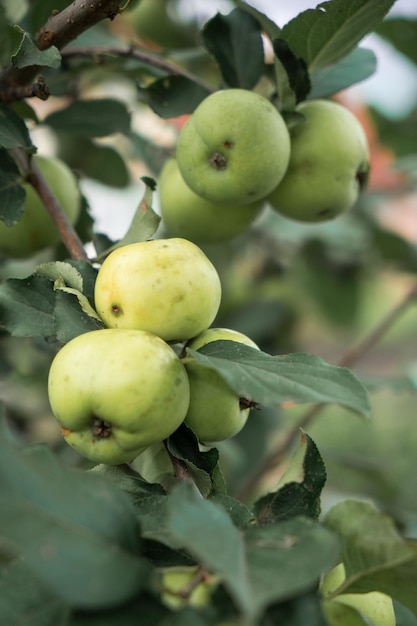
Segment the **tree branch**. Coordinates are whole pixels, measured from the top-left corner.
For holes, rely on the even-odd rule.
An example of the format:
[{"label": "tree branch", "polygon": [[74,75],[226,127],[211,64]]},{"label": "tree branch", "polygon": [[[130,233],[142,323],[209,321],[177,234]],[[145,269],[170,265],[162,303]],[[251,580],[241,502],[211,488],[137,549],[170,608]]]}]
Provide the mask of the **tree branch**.
[{"label": "tree branch", "polygon": [[[53,46],[61,49],[83,32],[106,18],[114,19],[119,12],[119,8],[122,0],[75,0],[62,11],[54,11],[46,23],[36,34],[35,43],[41,51]],[[35,81],[37,75],[42,68],[38,65],[22,68],[18,68],[10,64],[5,67],[0,75],[0,93],[14,87],[27,85]]]},{"label": "tree branch", "polygon": [[[246,480],[239,490],[238,498],[242,500],[248,499],[264,476],[278,466],[283,460],[299,436],[300,429],[305,429],[318,416],[325,406],[321,403],[314,406],[306,412],[277,445],[263,460],[252,475]],[[368,335],[356,345],[349,349],[342,355],[337,364],[343,367],[350,367],[354,365],[373,348],[405,311],[412,302],[417,299],[417,282],[397,306],[392,309]]]},{"label": "tree branch", "polygon": [[128,48],[110,46],[108,47],[80,48],[72,48],[62,52],[62,58],[69,59],[79,56],[83,57],[96,58],[101,57],[106,55],[122,57],[134,59],[145,63],[150,66],[160,69],[174,75],[179,75],[187,78],[191,81],[199,85],[211,93],[215,90],[211,85],[202,80],[196,75],[190,72],[184,68],[162,57],[131,46]]},{"label": "tree branch", "polygon": [[30,183],[39,196],[55,224],[60,234],[62,241],[72,258],[88,261],[89,260],[82,243],[64,211],[39,168],[34,160],[29,158],[26,152],[20,149],[16,149],[11,151],[14,157],[18,163],[28,183]]}]

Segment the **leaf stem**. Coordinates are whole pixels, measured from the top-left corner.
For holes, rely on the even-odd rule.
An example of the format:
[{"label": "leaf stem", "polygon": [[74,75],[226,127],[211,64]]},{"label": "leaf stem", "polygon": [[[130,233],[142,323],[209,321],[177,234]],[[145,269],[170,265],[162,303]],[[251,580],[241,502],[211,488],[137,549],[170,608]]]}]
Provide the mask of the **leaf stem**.
[{"label": "leaf stem", "polygon": [[18,163],[26,180],[34,189],[40,198],[55,224],[60,234],[62,241],[67,249],[72,258],[87,261],[89,260],[81,241],[63,209],[42,173],[36,163],[25,151],[19,149],[15,149],[11,151],[15,159]]},{"label": "leaf stem", "polygon": [[175,472],[176,477],[181,481],[190,481],[191,479],[186,463],[173,455],[170,451],[166,441],[163,442],[170,460]]},{"label": "leaf stem", "polygon": [[[304,430],[321,412],[326,405],[323,403],[319,403],[310,408],[266,456],[262,462],[241,486],[236,497],[243,501],[248,500],[264,476],[278,466],[283,460],[300,434],[300,430]],[[413,301],[417,299],[417,282],[400,302],[359,342],[344,352],[336,365],[349,368],[355,364],[371,350],[399,318]]]}]

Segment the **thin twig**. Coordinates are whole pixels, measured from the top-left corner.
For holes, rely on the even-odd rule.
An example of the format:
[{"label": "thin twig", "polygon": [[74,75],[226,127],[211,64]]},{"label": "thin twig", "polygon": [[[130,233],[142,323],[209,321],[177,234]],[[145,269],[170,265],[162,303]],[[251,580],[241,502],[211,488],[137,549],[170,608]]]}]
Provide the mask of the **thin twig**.
[{"label": "thin twig", "polygon": [[162,57],[131,46],[128,48],[113,46],[107,47],[88,47],[72,48],[62,52],[62,58],[68,59],[79,56],[83,57],[96,58],[107,55],[128,58],[143,62],[150,66],[160,69],[174,75],[182,76],[199,85],[210,93],[216,90],[211,85],[202,80],[196,75],[190,72],[184,68]]},{"label": "thin twig", "polygon": [[72,258],[88,261],[89,260],[82,243],[63,209],[35,161],[29,157],[25,151],[19,149],[15,149],[11,151],[15,159],[18,163],[26,180],[34,189],[39,196],[55,224],[60,234],[62,241]]},{"label": "thin twig", "polygon": [[[286,435],[266,457],[240,488],[236,497],[242,500],[248,499],[264,476],[279,465],[292,447],[299,436],[300,432],[310,425],[326,405],[321,403],[310,408],[289,431]],[[350,367],[355,364],[373,348],[403,313],[412,302],[417,299],[417,282],[396,307],[392,309],[368,335],[356,345],[349,349],[342,355],[337,364],[343,367]]]}]

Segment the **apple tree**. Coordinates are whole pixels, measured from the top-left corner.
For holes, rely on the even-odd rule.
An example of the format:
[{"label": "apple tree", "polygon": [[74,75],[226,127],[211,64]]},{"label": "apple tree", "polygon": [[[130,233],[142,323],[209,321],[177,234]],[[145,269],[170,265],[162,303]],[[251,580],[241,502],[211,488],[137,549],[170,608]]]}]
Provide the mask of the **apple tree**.
[{"label": "apple tree", "polygon": [[[397,202],[415,186],[415,112],[394,124],[380,112],[350,101],[346,90],[374,74],[376,54],[361,44],[366,35],[376,32],[415,64],[416,21],[390,17],[395,0],[328,0],[300,13],[286,23],[240,0],[202,19],[187,4],[170,0],[0,0],[0,449],[0,622],[9,626],[31,622],[35,626],[156,625],[327,626],[417,624],[416,496],[403,477],[413,470],[416,446],[407,421],[399,431],[383,416],[401,413],[400,404],[381,408],[374,396],[383,388],[416,400],[415,325],[401,325],[417,296],[415,239],[390,216],[389,201]],[[383,419],[386,443],[379,449],[373,428]],[[101,217],[109,198],[116,198],[106,228]],[[395,337],[380,354],[377,347],[392,333]],[[393,285],[393,275],[401,280],[401,294]],[[133,213],[125,209],[133,194]]]}]

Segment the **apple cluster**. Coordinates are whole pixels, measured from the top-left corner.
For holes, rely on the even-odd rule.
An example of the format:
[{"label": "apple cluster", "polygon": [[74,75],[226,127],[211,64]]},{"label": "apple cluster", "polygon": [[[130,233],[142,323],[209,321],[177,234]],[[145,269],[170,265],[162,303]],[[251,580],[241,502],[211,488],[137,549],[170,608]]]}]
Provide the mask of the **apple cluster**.
[{"label": "apple cluster", "polygon": [[198,243],[206,243],[227,240],[245,231],[253,222],[266,204],[286,217],[306,222],[329,220],[350,209],[355,203],[366,182],[369,168],[369,150],[366,136],[360,123],[350,111],[334,101],[314,100],[303,102],[296,107],[290,128],[271,102],[256,92],[237,88],[217,91],[205,98],[190,117],[179,134],[175,158],[170,158],[163,167],[159,181],[161,212],[169,235],[187,238]]},{"label": "apple cluster", "polygon": [[99,269],[95,286],[95,307],[106,328],[83,333],[70,341],[54,356],[49,373],[48,391],[51,408],[61,426],[64,439],[81,454],[96,463],[119,464],[132,461],[146,448],[169,437],[185,421],[203,444],[218,441],[234,436],[244,427],[250,409],[215,371],[200,365],[195,359],[184,359],[186,346],[196,351],[208,343],[221,339],[239,342],[258,348],[249,338],[236,331],[211,327],[219,309],[221,297],[221,282],[214,265],[196,244],[181,238],[168,238],[135,243],[119,247],[108,255]]}]

